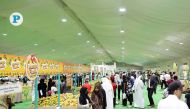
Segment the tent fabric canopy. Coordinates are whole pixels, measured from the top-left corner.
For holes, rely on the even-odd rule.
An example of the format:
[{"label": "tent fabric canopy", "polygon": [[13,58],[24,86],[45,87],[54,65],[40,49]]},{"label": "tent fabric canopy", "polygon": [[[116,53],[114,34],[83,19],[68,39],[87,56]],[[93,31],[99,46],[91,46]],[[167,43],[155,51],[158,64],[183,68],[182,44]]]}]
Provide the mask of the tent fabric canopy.
[{"label": "tent fabric canopy", "polygon": [[[34,52],[39,58],[52,59],[58,61],[73,62],[71,63],[109,62],[114,61],[143,66],[147,64],[160,62],[162,61],[185,57],[189,55],[190,51],[188,43],[190,40],[190,13],[189,0],[167,0],[163,1],[145,0],[92,0],[18,0],[14,1],[2,0],[0,2],[0,53],[19,55],[25,56]],[[17,27],[12,26],[9,21],[9,16],[14,12],[19,12],[24,16],[24,21],[22,25]],[[117,10],[121,7],[126,7],[126,12],[123,14]],[[62,22],[63,17],[67,19],[67,22]],[[120,30],[124,30],[124,33],[120,33]],[[2,34],[7,34],[6,36]]]}]

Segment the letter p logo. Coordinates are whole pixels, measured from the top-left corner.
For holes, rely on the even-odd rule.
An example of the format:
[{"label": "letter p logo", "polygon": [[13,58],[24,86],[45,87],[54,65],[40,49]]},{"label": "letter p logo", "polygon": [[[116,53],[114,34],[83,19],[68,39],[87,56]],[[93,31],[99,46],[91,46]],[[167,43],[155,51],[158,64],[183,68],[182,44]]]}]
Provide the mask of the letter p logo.
[{"label": "letter p logo", "polygon": [[16,22],[20,20],[20,16],[16,15],[13,15],[13,23],[18,23]]},{"label": "letter p logo", "polygon": [[20,13],[16,12],[14,13],[12,13],[9,19],[11,24],[15,26],[18,26],[22,24],[23,22],[23,17]]}]

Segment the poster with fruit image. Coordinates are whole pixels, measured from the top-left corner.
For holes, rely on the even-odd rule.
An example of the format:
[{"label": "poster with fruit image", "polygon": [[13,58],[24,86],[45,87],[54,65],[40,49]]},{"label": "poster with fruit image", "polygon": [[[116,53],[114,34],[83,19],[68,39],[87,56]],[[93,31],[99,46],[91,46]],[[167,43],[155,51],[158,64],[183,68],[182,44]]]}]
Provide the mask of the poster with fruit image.
[{"label": "poster with fruit image", "polygon": [[5,77],[8,73],[8,62],[7,55],[0,54],[0,67],[1,77],[3,74]]},{"label": "poster with fruit image", "polygon": [[68,73],[66,73],[67,79],[66,77],[67,86],[72,86],[72,74]]},{"label": "poster with fruit image", "polygon": [[54,61],[50,61],[48,62],[49,70],[50,72],[48,73],[53,74],[59,73],[56,71],[56,62]]},{"label": "poster with fruit image", "polygon": [[48,68],[48,62],[47,61],[43,59],[39,59],[39,75],[49,74],[48,73],[49,69],[48,71],[49,66]]},{"label": "poster with fruit image", "polygon": [[71,66],[72,68],[72,65],[68,63],[63,63],[63,72],[66,73],[72,73]]},{"label": "poster with fruit image", "polygon": [[63,73],[63,67],[62,63],[58,62],[55,62],[55,73]]},{"label": "poster with fruit image", "polygon": [[73,68],[74,64],[70,64],[70,72],[73,73],[74,73],[74,69]]},{"label": "poster with fruit image", "polygon": [[0,54],[0,70],[1,72],[5,71],[5,70],[7,66],[7,56],[2,54]]},{"label": "poster with fruit image", "polygon": [[20,74],[24,74],[24,66],[23,68],[24,62],[24,58],[19,56],[10,55],[4,54],[0,54],[0,75],[3,76],[12,76]]},{"label": "poster with fruit image", "polygon": [[37,57],[34,55],[29,55],[28,57],[27,55],[26,63],[26,67],[25,71],[26,69],[26,74],[29,79],[31,80],[35,80],[36,76],[38,75],[39,69],[39,65]]},{"label": "poster with fruit image", "polygon": [[10,60],[11,67],[12,71],[12,75],[15,76],[20,75],[24,75],[25,70],[24,69],[24,62],[25,58],[20,56],[16,56],[11,59],[13,60]]},{"label": "poster with fruit image", "polygon": [[48,75],[46,74],[52,75],[60,73],[63,73],[63,67],[62,63],[51,60],[39,59],[39,75]]}]

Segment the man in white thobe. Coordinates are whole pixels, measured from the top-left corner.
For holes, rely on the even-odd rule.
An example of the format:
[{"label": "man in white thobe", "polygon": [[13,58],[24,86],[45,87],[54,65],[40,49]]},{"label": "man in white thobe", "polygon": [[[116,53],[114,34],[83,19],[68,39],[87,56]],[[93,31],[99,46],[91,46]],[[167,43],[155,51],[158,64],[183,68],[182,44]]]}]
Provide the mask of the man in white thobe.
[{"label": "man in white thobe", "polygon": [[106,93],[106,97],[107,105],[106,109],[113,109],[113,101],[114,95],[113,88],[111,82],[108,78],[104,77],[106,78],[102,78],[102,83],[103,81],[102,86]]},{"label": "man in white thobe", "polygon": [[182,93],[183,87],[181,83],[176,81],[172,83],[171,83],[168,88],[168,90],[169,96],[167,98],[160,100],[160,101],[158,105],[158,109],[189,109],[186,103],[180,100]]},{"label": "man in white thobe", "polygon": [[134,87],[135,92],[134,95],[134,107],[139,108],[144,108],[144,98],[143,93],[144,85],[142,80],[141,79],[142,76],[140,76],[135,80]]},{"label": "man in white thobe", "polygon": [[166,82],[172,78],[170,76],[167,72],[164,76]]}]

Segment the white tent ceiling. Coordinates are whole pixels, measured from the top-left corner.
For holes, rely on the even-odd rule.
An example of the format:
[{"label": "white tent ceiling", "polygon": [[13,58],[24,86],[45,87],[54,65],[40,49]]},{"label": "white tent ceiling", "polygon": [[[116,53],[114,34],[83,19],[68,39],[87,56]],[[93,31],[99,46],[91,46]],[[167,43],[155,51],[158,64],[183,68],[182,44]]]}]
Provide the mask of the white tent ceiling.
[{"label": "white tent ceiling", "polygon": [[[62,61],[65,61],[81,63],[100,62],[101,61],[108,62],[112,61],[125,62],[129,64],[144,65],[144,64],[160,62],[166,60],[171,60],[176,58],[187,57],[190,53],[189,45],[188,44],[190,40],[190,0],[166,0],[162,1],[148,0],[76,0],[20,0],[16,1],[0,0],[0,15],[2,18],[0,24],[1,25],[0,32],[1,34],[6,33],[8,34],[6,38],[1,37],[0,50],[1,53],[5,53],[21,55],[26,55],[32,52],[36,53],[40,57]],[[11,13],[17,11],[24,15],[24,23],[21,27],[15,28],[10,25],[8,19]],[[123,13],[119,12],[120,7],[126,8],[127,11]],[[68,22],[62,23],[61,18],[66,18]],[[34,43],[38,43],[40,45],[34,48]],[[124,29],[124,33],[119,32]],[[77,33],[82,32],[81,36]]]}]

